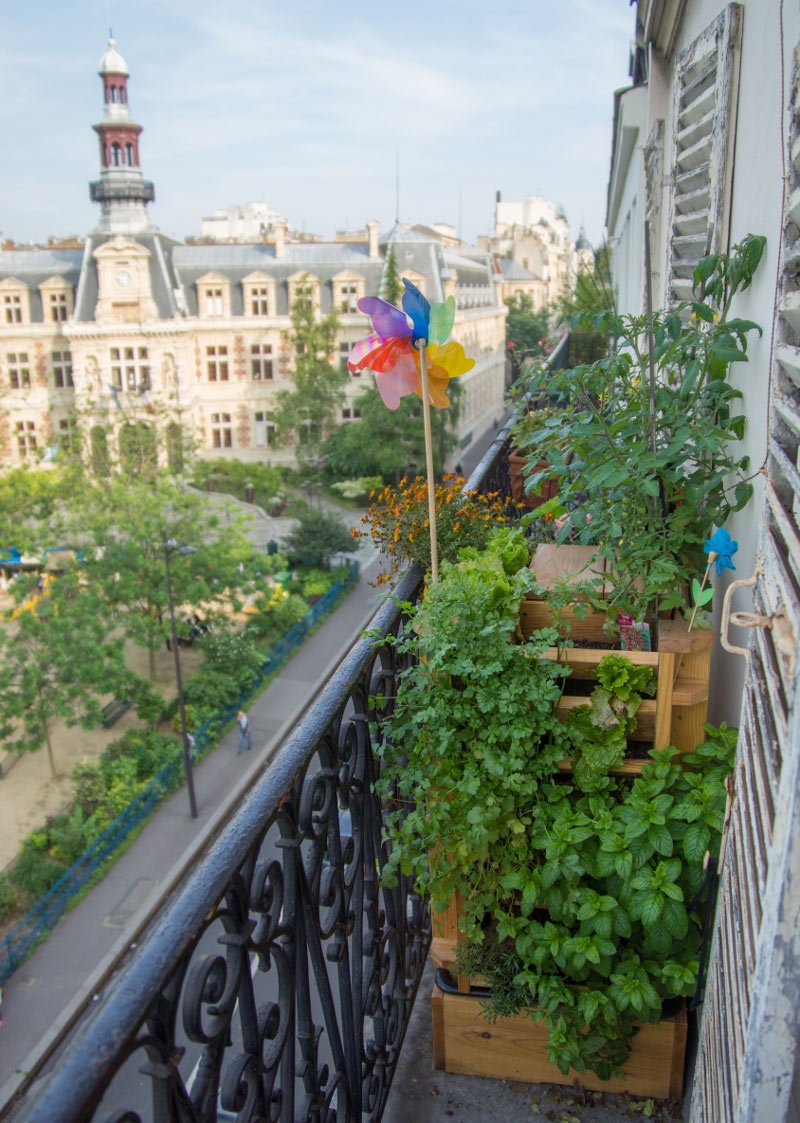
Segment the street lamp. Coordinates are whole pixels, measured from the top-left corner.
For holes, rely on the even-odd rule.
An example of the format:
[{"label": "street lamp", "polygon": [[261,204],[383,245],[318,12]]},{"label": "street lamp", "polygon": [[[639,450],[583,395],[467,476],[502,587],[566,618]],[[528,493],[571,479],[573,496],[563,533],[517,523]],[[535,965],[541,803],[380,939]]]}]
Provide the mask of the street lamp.
[{"label": "street lamp", "polygon": [[193,770],[188,732],[187,728],[184,695],[176,629],[174,601],[171,576],[171,558],[174,553],[180,556],[189,556],[196,553],[195,547],[187,546],[179,547],[175,539],[164,539],[164,548],[168,601],[171,630],[171,643],[174,659],[181,728],[184,770],[186,778],[191,818],[197,818],[198,814],[193,781]]}]

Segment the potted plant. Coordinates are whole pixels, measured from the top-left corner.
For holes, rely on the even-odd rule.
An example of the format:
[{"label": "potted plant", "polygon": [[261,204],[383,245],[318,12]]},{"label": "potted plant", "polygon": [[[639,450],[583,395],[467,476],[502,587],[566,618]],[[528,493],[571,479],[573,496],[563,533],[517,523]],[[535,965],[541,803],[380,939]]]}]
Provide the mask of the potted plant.
[{"label": "potted plant", "polygon": [[[519,606],[534,578],[525,566],[527,549],[518,532],[506,529],[492,534],[484,551],[468,550],[460,562],[443,565],[439,583],[428,590],[399,645],[420,658],[404,671],[398,695],[384,724],[384,796],[396,804],[390,820],[393,843],[389,872],[415,873],[442,920],[460,913],[454,947],[438,943],[439,962],[489,983],[491,995],[453,1000],[472,1003],[456,1030],[441,1000],[437,1012],[437,1059],[457,1071],[476,1071],[457,1049],[465,1017],[490,1070],[497,1052],[507,1053],[508,1038],[484,1019],[514,1016],[547,1022],[547,1041],[536,1054],[553,1065],[554,1077],[570,1083],[576,1071],[600,1088],[621,1071],[640,1023],[659,1021],[665,1000],[693,992],[702,918],[692,898],[703,880],[702,856],[718,842],[725,805],[723,781],[736,736],[723,729],[686,759],[694,770],[686,772],[672,761],[672,750],[655,751],[637,778],[609,774],[651,688],[650,672],[611,654],[589,705],[559,712],[569,668],[550,656],[559,639],[555,628],[539,629],[526,639],[519,632]],[[671,1046],[666,1077],[647,1094],[668,1094],[677,1062]],[[578,756],[591,764],[570,777],[559,771],[561,761]],[[648,1091],[630,1078],[625,1086]]]},{"label": "potted plant", "polygon": [[687,608],[687,589],[705,566],[702,547],[713,525],[722,526],[731,512],[743,509],[752,494],[747,458],[736,454],[735,444],[743,435],[745,418],[736,408],[741,395],[726,379],[732,363],[747,361],[748,335],[761,329],[754,322],[730,317],[734,296],[749,287],[765,249],[765,238],[748,234],[728,255],[714,254],[701,260],[694,273],[694,299],[652,316],[618,316],[608,311],[593,318],[592,326],[607,330],[617,343],[611,355],[571,369],[534,374],[528,393],[557,395],[562,405],[558,418],[533,413],[522,416],[514,436],[518,446],[527,452],[532,487],[557,477],[558,495],[538,508],[533,517],[561,519],[555,541],[590,546],[603,571],[592,579],[597,600],[603,600],[612,629],[620,613],[636,621]]}]

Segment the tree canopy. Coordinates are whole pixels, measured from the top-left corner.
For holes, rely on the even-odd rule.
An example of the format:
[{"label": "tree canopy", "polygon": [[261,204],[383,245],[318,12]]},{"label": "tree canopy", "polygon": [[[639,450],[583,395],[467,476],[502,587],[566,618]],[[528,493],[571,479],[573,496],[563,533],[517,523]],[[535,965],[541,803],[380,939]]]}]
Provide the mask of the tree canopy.
[{"label": "tree canopy", "polygon": [[288,335],[295,357],[292,389],[280,390],[276,396],[275,422],[279,438],[285,441],[293,439],[297,442],[297,454],[300,460],[316,453],[325,436],[338,423],[338,412],[344,397],[343,389],[349,378],[349,373],[333,363],[339,325],[335,312],[318,319],[310,284],[300,284],[290,310],[292,327]]}]

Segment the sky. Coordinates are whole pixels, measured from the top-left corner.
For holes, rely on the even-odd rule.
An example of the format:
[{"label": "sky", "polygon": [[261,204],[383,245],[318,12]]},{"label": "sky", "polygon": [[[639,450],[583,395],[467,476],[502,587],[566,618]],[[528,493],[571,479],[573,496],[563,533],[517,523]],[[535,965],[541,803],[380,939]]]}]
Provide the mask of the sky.
[{"label": "sky", "polygon": [[[355,229],[376,218],[385,231],[398,216],[405,223],[451,222],[469,242],[492,227],[496,190],[506,202],[537,194],[563,206],[575,236],[583,222],[594,245],[602,239],[609,165],[614,89],[628,85],[628,59],[635,18],[627,0],[414,0],[389,5],[353,0],[30,0],[20,5],[0,2],[0,234],[19,242],[86,233],[96,224],[100,210],[88,198],[88,182],[99,175],[98,141],[90,125],[102,120],[102,91],[97,69],[110,25],[131,74],[128,87],[132,118],[144,127],[139,153],[144,175],[155,183],[156,201],[148,207],[152,222],[176,238],[200,234],[200,218],[229,205],[261,200],[286,217],[291,227],[331,237],[337,229]],[[399,162],[399,215],[396,206],[396,168]]]}]

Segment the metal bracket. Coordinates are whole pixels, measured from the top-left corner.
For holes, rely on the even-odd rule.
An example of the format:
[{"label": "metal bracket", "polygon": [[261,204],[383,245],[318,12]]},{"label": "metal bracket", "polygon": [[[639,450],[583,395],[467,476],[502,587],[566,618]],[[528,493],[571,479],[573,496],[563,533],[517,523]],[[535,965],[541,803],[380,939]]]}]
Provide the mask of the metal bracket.
[{"label": "metal bracket", "polygon": [[723,649],[729,652],[747,657],[748,649],[731,644],[728,639],[728,631],[731,623],[739,627],[772,627],[772,618],[758,614],[747,612],[731,612],[731,605],[733,596],[737,589],[755,585],[759,576],[763,574],[763,568],[760,560],[752,577],[747,579],[739,579],[731,582],[724,596],[720,626],[720,639]]}]

